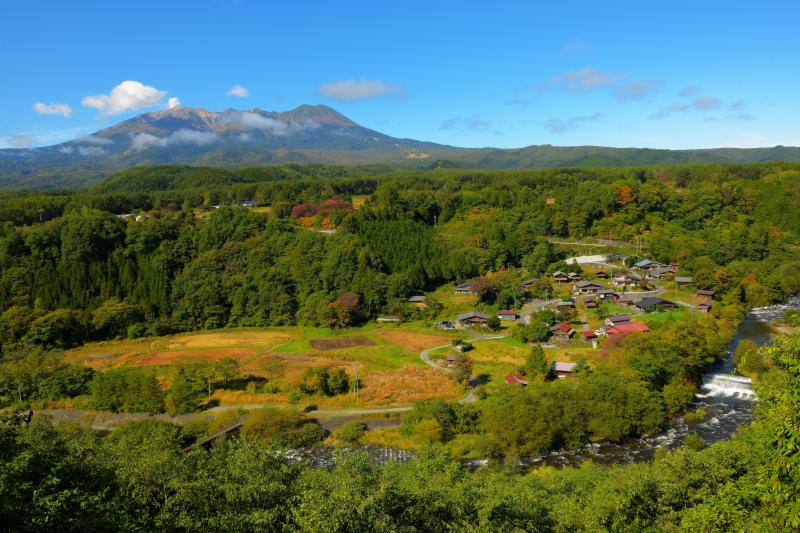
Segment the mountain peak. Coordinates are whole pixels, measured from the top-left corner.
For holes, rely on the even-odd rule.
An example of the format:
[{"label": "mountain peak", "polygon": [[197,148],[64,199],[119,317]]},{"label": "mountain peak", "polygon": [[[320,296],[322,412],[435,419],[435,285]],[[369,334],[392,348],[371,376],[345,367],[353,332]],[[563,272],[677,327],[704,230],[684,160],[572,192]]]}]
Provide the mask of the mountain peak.
[{"label": "mountain peak", "polygon": [[294,121],[306,121],[310,120],[322,125],[326,124],[352,127],[358,125],[334,109],[328,106],[320,104],[316,105],[302,104],[289,111],[278,114]]}]

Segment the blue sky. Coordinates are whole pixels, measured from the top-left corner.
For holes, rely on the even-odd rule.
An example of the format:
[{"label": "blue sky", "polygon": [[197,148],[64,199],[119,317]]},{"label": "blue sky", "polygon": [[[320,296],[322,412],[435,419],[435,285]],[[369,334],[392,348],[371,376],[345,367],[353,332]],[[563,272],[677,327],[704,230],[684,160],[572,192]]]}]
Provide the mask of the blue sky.
[{"label": "blue sky", "polygon": [[800,145],[800,34],[796,27],[800,9],[798,2],[557,2],[330,2],[233,0],[137,2],[7,0],[0,7],[0,147],[49,145],[89,133],[143,112],[166,107],[172,97],[191,107],[288,110],[302,103],[330,105],[361,124],[392,135],[461,146],[519,147],[534,144],[628,146],[667,148]]}]

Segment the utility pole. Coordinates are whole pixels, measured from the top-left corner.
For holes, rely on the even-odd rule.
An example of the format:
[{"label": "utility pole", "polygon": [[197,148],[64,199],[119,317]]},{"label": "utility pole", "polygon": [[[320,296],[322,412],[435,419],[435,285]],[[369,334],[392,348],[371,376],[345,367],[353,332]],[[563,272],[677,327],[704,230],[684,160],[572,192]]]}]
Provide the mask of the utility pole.
[{"label": "utility pole", "polygon": [[519,374],[518,358],[518,349],[519,348],[515,347],[515,373],[518,374]]},{"label": "utility pole", "polygon": [[355,385],[354,383],[355,393],[356,402],[358,405],[359,387],[359,383],[358,374],[359,366],[360,365],[356,364],[355,369]]}]

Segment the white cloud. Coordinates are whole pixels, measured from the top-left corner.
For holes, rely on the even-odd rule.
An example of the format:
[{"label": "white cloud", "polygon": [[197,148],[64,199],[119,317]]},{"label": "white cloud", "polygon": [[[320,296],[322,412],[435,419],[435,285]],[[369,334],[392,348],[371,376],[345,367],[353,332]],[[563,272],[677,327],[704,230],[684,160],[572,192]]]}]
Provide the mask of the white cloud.
[{"label": "white cloud", "polygon": [[718,108],[722,105],[722,101],[718,98],[711,96],[697,96],[690,102],[675,102],[663,107],[657,112],[650,116],[653,118],[664,118],[673,113],[678,113],[692,110],[699,111],[708,111]]},{"label": "white cloud", "polygon": [[46,104],[42,102],[37,102],[33,105],[33,109],[39,114],[54,115],[60,115],[68,119],[72,113],[72,110],[70,106],[66,104],[56,103],[52,103]]},{"label": "white cloud", "polygon": [[311,120],[306,120],[302,122],[290,122],[286,123],[251,111],[241,111],[224,115],[222,121],[225,124],[241,127],[242,129],[266,132],[278,136],[287,135],[318,128],[319,124]]},{"label": "white cloud", "polygon": [[159,146],[166,146],[170,144],[193,144],[201,146],[211,144],[217,140],[216,134],[212,132],[199,131],[187,129],[180,129],[163,138],[158,141]]},{"label": "white cloud", "polygon": [[717,98],[712,96],[699,96],[694,99],[691,106],[698,110],[708,110],[717,108],[721,105],[721,101]]},{"label": "white cloud", "polygon": [[491,123],[479,115],[474,115],[467,117],[458,116],[446,120],[441,123],[440,129],[445,130],[452,130],[456,129],[467,130],[473,130],[486,131],[491,127]]},{"label": "white cloud", "polygon": [[141,133],[132,137],[131,144],[131,149],[140,151],[150,146],[165,147],[176,144],[193,144],[199,146],[203,146],[211,144],[217,140],[217,136],[214,132],[209,132],[186,129],[180,129],[168,135],[160,138],[154,135],[147,133]]},{"label": "white cloud", "polygon": [[76,141],[78,142],[102,146],[112,144],[114,142],[110,139],[89,135],[81,138]]},{"label": "white cloud", "polygon": [[586,45],[584,41],[580,39],[575,39],[565,44],[562,48],[562,52],[565,54],[570,54],[580,49],[585,47]]},{"label": "white cloud", "polygon": [[36,135],[28,134],[17,134],[13,135],[6,136],[6,141],[11,147],[16,148],[31,148],[39,140]]},{"label": "white cloud", "polygon": [[230,89],[226,92],[226,95],[240,98],[244,98],[249,96],[249,90],[241,85],[237,84]]},{"label": "white cloud", "polygon": [[555,76],[545,83],[545,87],[562,87],[567,90],[574,91],[586,92],[605,87],[610,85],[621,78],[620,76],[609,72],[603,73],[587,66],[579,70],[571,71]]},{"label": "white cloud", "polygon": [[658,84],[658,82],[651,80],[632,80],[615,88],[613,92],[614,98],[620,101],[641,101],[651,94]]},{"label": "white cloud", "polygon": [[517,98],[507,101],[507,105],[514,107],[528,107],[531,105],[531,101],[529,99],[521,98]]},{"label": "white cloud", "polygon": [[154,87],[145,85],[137,81],[124,81],[112,89],[109,95],[103,94],[85,97],[82,101],[83,106],[97,109],[104,115],[114,115],[155,105],[166,95],[165,91],[159,90]]},{"label": "white cloud", "polygon": [[277,135],[285,134],[288,128],[287,124],[269,117],[265,117],[259,114],[252,112],[242,112],[237,115],[236,120],[237,123],[244,128],[255,130],[263,130],[271,132]]},{"label": "white cloud", "polygon": [[351,101],[372,99],[377,97],[392,96],[401,96],[405,93],[405,89],[402,85],[394,84],[388,84],[379,80],[370,80],[362,78],[358,79],[342,80],[323,84],[319,87],[318,92],[321,96],[340,101]]},{"label": "white cloud", "polygon": [[59,152],[63,154],[69,154],[73,153],[74,149],[70,146],[63,146],[58,149]]},{"label": "white cloud", "polygon": [[698,85],[689,85],[682,88],[678,95],[682,98],[688,98],[696,95],[700,93],[701,89]]},{"label": "white cloud", "polygon": [[600,113],[595,113],[591,115],[578,116],[566,119],[567,120],[557,119],[549,119],[544,124],[545,128],[552,134],[559,134],[574,130],[586,123],[594,122],[602,119],[604,115]]},{"label": "white cloud", "polygon": [[175,97],[172,97],[168,99],[168,101],[167,105],[169,109],[176,107],[181,106],[181,102],[179,98]]},{"label": "white cloud", "polygon": [[88,146],[90,147],[79,146],[77,149],[78,153],[83,156],[98,156],[103,155],[107,152],[101,147],[97,146]]},{"label": "white cloud", "polygon": [[726,115],[726,118],[735,120],[748,121],[752,121],[756,119],[756,117],[749,113],[742,111],[732,114]]},{"label": "white cloud", "polygon": [[140,151],[144,149],[148,146],[156,143],[159,139],[157,136],[151,134],[145,133],[140,133],[132,137],[131,145],[131,149],[138,151]]}]

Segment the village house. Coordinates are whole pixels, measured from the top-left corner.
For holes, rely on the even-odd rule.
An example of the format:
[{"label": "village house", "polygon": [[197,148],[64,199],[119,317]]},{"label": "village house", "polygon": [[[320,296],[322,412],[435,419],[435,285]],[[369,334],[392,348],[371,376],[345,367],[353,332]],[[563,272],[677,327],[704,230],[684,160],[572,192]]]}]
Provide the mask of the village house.
[{"label": "village house", "polygon": [[693,282],[693,278],[691,277],[681,276],[677,276],[673,279],[677,285],[685,285],[692,284]]},{"label": "village house", "polygon": [[650,328],[646,325],[640,322],[632,322],[628,322],[619,324],[606,329],[605,333],[610,336],[619,335],[626,335],[631,333],[644,332],[649,332]]},{"label": "village house", "polygon": [[426,297],[423,295],[416,295],[409,297],[408,302],[419,308],[424,308],[427,306],[426,301]]},{"label": "village house", "polygon": [[609,278],[609,274],[603,270],[598,270],[594,272],[594,276],[599,279],[607,279]]},{"label": "village house", "polygon": [[557,308],[561,309],[562,308],[574,308],[576,304],[572,301],[568,300],[557,300],[559,301],[555,301],[550,305],[552,305]]},{"label": "village house", "polygon": [[559,379],[564,379],[573,372],[576,366],[576,363],[570,362],[557,362],[559,361],[553,363],[552,367]]},{"label": "village house", "polygon": [[649,270],[659,268],[667,268],[667,266],[661,263],[656,262],[648,259],[644,259],[637,262],[633,264],[633,268],[644,270]]},{"label": "village house", "polygon": [[670,273],[669,269],[663,266],[660,266],[649,269],[645,274],[645,278],[652,280],[659,280]]},{"label": "village house", "polygon": [[629,288],[637,286],[641,280],[641,278],[633,274],[629,274],[624,272],[619,272],[614,274],[612,281],[612,285],[616,287]]},{"label": "village house", "polygon": [[715,291],[707,290],[697,290],[695,294],[698,301],[703,302],[711,302],[715,295]]},{"label": "village house", "polygon": [[469,312],[457,316],[456,322],[460,327],[464,328],[474,326],[485,326],[488,322],[489,317],[487,314],[478,312]]},{"label": "village house", "polygon": [[455,294],[475,294],[477,291],[474,280],[467,280],[458,285],[454,289]]},{"label": "village house", "polygon": [[525,291],[535,287],[540,281],[541,280],[534,278],[530,278],[532,279],[527,279],[522,281],[519,286],[521,290]]},{"label": "village house", "polygon": [[595,300],[590,297],[589,297],[584,300],[584,304],[587,309],[594,309],[598,308],[598,304]]},{"label": "village house", "polygon": [[587,330],[581,333],[581,339],[585,342],[591,342],[597,340],[598,336],[596,332]]},{"label": "village house", "polygon": [[561,283],[565,283],[569,281],[569,279],[568,275],[560,271],[557,271],[553,273],[553,279],[557,282]]},{"label": "village house", "polygon": [[515,310],[498,310],[497,314],[498,318],[502,321],[512,321],[516,320],[518,316]]},{"label": "village house", "polygon": [[599,298],[604,300],[608,299],[613,300],[617,300],[619,297],[613,289],[604,288],[597,291],[596,294]]},{"label": "village house", "polygon": [[457,355],[452,354],[445,356],[445,362],[446,366],[451,367],[457,366],[463,362],[463,358]]},{"label": "village house", "polygon": [[582,279],[582,275],[578,273],[572,272],[571,272],[567,274],[568,280],[574,282],[581,281]]},{"label": "village house", "polygon": [[523,386],[527,386],[529,383],[524,377],[518,374],[512,374],[505,377],[505,383],[510,385],[517,384]]},{"label": "village house", "polygon": [[676,303],[657,297],[647,297],[638,301],[633,305],[640,310],[647,311],[674,309],[678,307]]},{"label": "village house", "polygon": [[631,321],[630,315],[624,314],[620,314],[622,315],[617,315],[606,318],[605,324],[609,326],[614,326],[618,324],[626,323]]},{"label": "village house", "polygon": [[581,294],[594,293],[605,288],[604,286],[598,283],[590,281],[579,281],[573,285],[573,292]]},{"label": "village house", "polygon": [[570,340],[572,336],[575,332],[573,328],[567,323],[563,323],[552,326],[549,331],[552,340],[561,341],[565,342]]},{"label": "village house", "polygon": [[708,313],[711,311],[712,305],[711,303],[707,302],[701,302],[697,307],[699,312],[704,313]]}]

